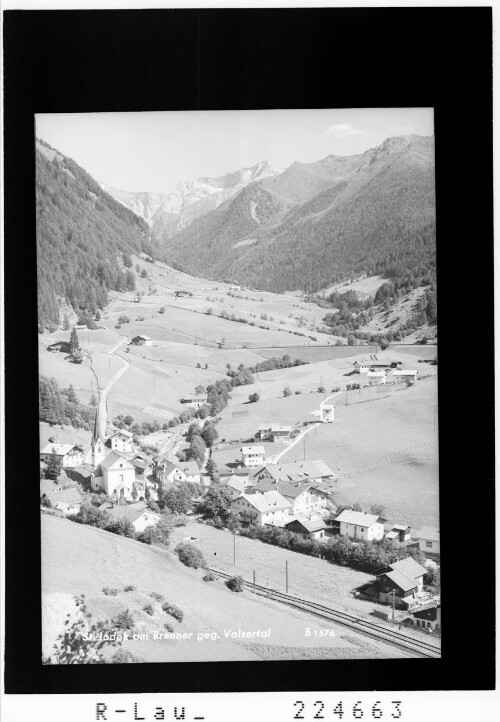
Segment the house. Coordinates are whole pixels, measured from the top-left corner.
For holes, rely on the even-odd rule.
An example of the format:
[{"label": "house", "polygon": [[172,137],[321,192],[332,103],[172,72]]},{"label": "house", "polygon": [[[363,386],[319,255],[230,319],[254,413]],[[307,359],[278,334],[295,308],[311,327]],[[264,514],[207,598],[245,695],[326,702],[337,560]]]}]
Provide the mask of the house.
[{"label": "house", "polygon": [[395,525],[389,524],[390,528],[385,532],[385,538],[398,542],[406,542],[410,540],[411,535],[410,530],[410,526],[406,525],[395,524]]},{"label": "house", "polygon": [[336,519],[337,524],[340,524],[339,529],[340,536],[345,536],[357,540],[379,540],[383,538],[384,534],[384,527],[377,515],[368,514],[363,512],[350,510],[345,509]]},{"label": "house", "polygon": [[201,395],[199,396],[191,397],[187,397],[180,400],[180,404],[181,403],[190,407],[198,409],[207,404],[207,395]]},{"label": "house", "polygon": [[149,510],[145,502],[138,502],[123,505],[110,502],[106,502],[99,507],[99,509],[107,512],[112,519],[125,519],[131,522],[136,532],[140,533],[147,527],[157,524],[161,519],[161,515]]},{"label": "house", "polygon": [[322,423],[330,423],[334,421],[334,417],[335,407],[333,404],[328,404],[324,401],[320,403],[319,412],[319,421]]},{"label": "house", "polygon": [[325,539],[329,536],[326,532],[329,527],[320,517],[311,519],[304,516],[298,516],[288,522],[284,525],[287,530],[293,533],[300,535],[304,539]]},{"label": "house", "polygon": [[134,467],[136,476],[136,480],[145,481],[148,475],[149,471],[149,464],[147,460],[143,455],[138,453],[127,457],[127,459]]},{"label": "house", "polygon": [[397,380],[401,380],[406,381],[404,380],[416,381],[418,373],[416,370],[411,370],[395,370],[393,373],[393,377]]},{"label": "house", "polygon": [[262,466],[264,462],[265,450],[264,446],[243,446],[240,450],[242,454],[243,463],[246,468]]},{"label": "house", "polygon": [[250,474],[249,470],[243,467],[236,467],[228,466],[224,465],[224,466],[219,467],[218,471],[220,479],[225,481],[228,478],[232,476],[236,476],[240,478],[244,478],[250,484],[255,483],[254,478],[250,479]]},{"label": "house", "polygon": [[280,464],[266,464],[250,475],[257,481],[267,478],[271,478],[275,480],[281,480],[298,482],[313,481],[316,483],[321,483],[333,479],[335,475],[329,466],[323,460],[315,460],[305,461],[297,461]]},{"label": "house", "polygon": [[419,598],[417,595],[421,594],[423,589],[423,579],[426,569],[419,564],[411,556],[386,566],[386,570],[376,575],[376,581],[375,585],[379,601],[386,603],[393,603],[397,607],[407,608],[419,603]]},{"label": "house", "polygon": [[191,461],[181,462],[182,461],[173,462],[167,459],[163,459],[158,457],[155,469],[155,477],[157,481],[163,484],[170,483],[189,482],[200,483],[201,478],[199,466],[195,461]]},{"label": "house", "polygon": [[133,464],[125,458],[119,452],[112,451],[101,461],[92,481],[93,488],[96,490],[102,490],[110,496],[115,494],[119,497],[123,497],[127,499],[131,498],[132,487],[135,481],[135,470]]},{"label": "house", "polygon": [[291,507],[291,503],[279,493],[275,491],[255,494],[243,494],[239,496],[231,501],[231,516],[244,524],[253,524],[259,526],[263,526],[266,524],[272,524],[282,526],[290,515]]},{"label": "house", "polygon": [[248,477],[243,477],[232,475],[232,476],[225,478],[223,482],[227,488],[231,496],[231,500],[232,500],[245,493],[249,486],[248,481]]},{"label": "house", "polygon": [[191,293],[192,292],[179,290],[180,291],[175,291],[174,294],[176,298],[183,297],[191,297],[194,295]]},{"label": "house", "polygon": [[151,346],[152,344],[152,339],[149,337],[145,335],[137,335],[131,339],[130,344],[134,345],[138,345]]},{"label": "house", "polygon": [[83,462],[83,451],[81,447],[70,443],[68,444],[64,444],[57,442],[46,444],[46,446],[40,451],[40,460],[46,463],[54,452],[61,462],[63,468],[69,468],[81,465]]},{"label": "house", "polygon": [[133,452],[132,439],[134,434],[124,429],[120,429],[115,432],[106,440],[105,445],[115,451],[127,453]]},{"label": "house", "polygon": [[385,371],[368,371],[366,375],[369,385],[381,385],[386,383],[386,375]]},{"label": "house", "polygon": [[419,549],[425,555],[429,557],[434,557],[438,558],[440,555],[440,534],[439,530],[433,527],[425,526],[419,531],[414,531],[414,537],[418,542]]},{"label": "house", "polygon": [[77,488],[63,488],[59,485],[47,480],[43,480],[40,485],[40,504],[44,507],[59,510],[63,515],[76,514],[80,509],[83,498],[80,492]]},{"label": "house", "polygon": [[247,493],[266,493],[274,491],[279,493],[291,503],[292,512],[294,516],[306,516],[316,513],[326,513],[326,502],[329,494],[315,487],[312,483],[306,482],[283,480],[277,480],[268,477],[262,479],[252,487]]},{"label": "house", "polygon": [[434,631],[441,629],[441,605],[439,600],[433,600],[421,605],[411,612],[411,617],[413,618],[415,626],[419,628],[430,629]]},{"label": "house", "polygon": [[268,425],[261,425],[257,435],[262,441],[267,440],[274,442],[280,441],[289,442],[292,431],[292,426]]},{"label": "house", "polygon": [[353,365],[354,367],[354,372],[359,374],[368,373],[369,370],[370,372],[370,365],[366,362],[362,362],[354,361]]}]

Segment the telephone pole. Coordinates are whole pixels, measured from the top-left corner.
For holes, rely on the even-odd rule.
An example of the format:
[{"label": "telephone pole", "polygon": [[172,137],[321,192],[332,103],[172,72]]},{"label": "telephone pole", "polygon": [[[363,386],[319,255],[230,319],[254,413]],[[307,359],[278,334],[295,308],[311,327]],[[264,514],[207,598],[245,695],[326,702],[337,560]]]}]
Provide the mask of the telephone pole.
[{"label": "telephone pole", "polygon": [[286,580],[286,593],[288,593],[288,560],[285,561]]},{"label": "telephone pole", "polygon": [[236,532],[233,532],[233,564],[236,565]]}]

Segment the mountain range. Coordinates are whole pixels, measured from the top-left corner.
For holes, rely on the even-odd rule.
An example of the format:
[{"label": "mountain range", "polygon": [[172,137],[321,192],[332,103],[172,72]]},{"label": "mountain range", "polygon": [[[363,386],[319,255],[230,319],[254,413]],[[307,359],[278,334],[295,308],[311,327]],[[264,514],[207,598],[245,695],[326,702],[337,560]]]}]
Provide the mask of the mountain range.
[{"label": "mountain range", "polygon": [[231,188],[229,198],[217,193],[217,207],[205,211],[210,195],[186,207],[204,209],[188,222],[183,220],[166,229],[152,223],[152,234],[168,263],[191,274],[208,276],[216,280],[248,284],[260,289],[281,292],[299,290],[313,292],[357,274],[416,275],[416,279],[435,274],[435,220],[434,141],[433,137],[405,136],[389,138],[377,147],[353,156],[330,156],[313,163],[294,163],[283,172],[269,172],[265,177],[245,176]]}]

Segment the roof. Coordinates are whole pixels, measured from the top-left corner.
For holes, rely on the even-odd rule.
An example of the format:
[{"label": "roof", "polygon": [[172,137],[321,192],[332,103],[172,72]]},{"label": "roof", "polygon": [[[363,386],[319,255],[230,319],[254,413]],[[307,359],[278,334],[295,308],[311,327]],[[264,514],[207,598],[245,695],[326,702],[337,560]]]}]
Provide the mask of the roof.
[{"label": "roof", "polygon": [[145,335],[140,334],[134,337],[133,336],[133,340],[139,338],[145,340],[153,340],[150,337]]},{"label": "roof", "polygon": [[60,489],[57,485],[54,485],[52,489],[45,487],[43,489],[41,484],[40,495],[45,494],[52,506],[60,502],[67,504],[74,504],[82,502],[83,498],[77,488]]},{"label": "roof", "polygon": [[414,579],[426,573],[426,569],[411,557],[407,557],[389,565],[391,569],[399,572],[410,578]]},{"label": "roof", "polygon": [[328,527],[328,525],[321,519],[317,519],[311,520],[306,517],[298,516],[293,519],[285,524],[286,527],[290,526],[293,522],[297,522],[301,524],[308,532],[312,532],[319,531]]},{"label": "roof", "polygon": [[392,530],[386,534],[386,538],[389,539],[394,539],[398,537],[399,536],[399,532],[395,530]]},{"label": "roof", "polygon": [[340,515],[336,517],[336,521],[351,524],[368,528],[378,521],[379,516],[357,511],[349,510],[345,509]]},{"label": "roof", "polygon": [[385,573],[385,576],[395,583],[396,585],[404,591],[410,591],[418,587],[417,582],[413,579],[408,578],[407,576],[396,570]]},{"label": "roof", "polygon": [[149,510],[144,502],[138,502],[128,505],[113,505],[109,502],[98,507],[109,514],[111,518],[118,519],[128,519],[132,524],[146,513],[149,519],[150,515],[154,520],[160,520],[160,515]]},{"label": "roof", "polygon": [[291,506],[290,502],[279,493],[275,491],[271,491],[266,493],[252,494],[243,494],[235,500],[244,499],[260,512],[263,513],[292,507]]},{"label": "roof", "polygon": [[243,494],[248,484],[247,480],[237,476],[233,475],[226,479],[224,483],[228,486],[237,491]]},{"label": "roof", "polygon": [[252,492],[262,493],[271,492],[278,492],[285,497],[294,499],[312,487],[311,483],[292,482],[287,480],[265,478],[260,481],[252,488]]},{"label": "roof", "polygon": [[385,371],[368,371],[367,374],[368,377],[385,377]]},{"label": "roof", "polygon": [[404,369],[402,370],[394,370],[393,375],[395,376],[412,375],[416,375],[418,372],[416,370]]},{"label": "roof", "polygon": [[71,450],[75,448],[76,444],[64,444],[56,442],[49,443],[39,452],[42,454],[51,454],[54,452],[59,456],[63,456],[70,452]]},{"label": "roof", "polygon": [[311,461],[298,461],[281,464],[266,464],[263,468],[270,476],[277,480],[300,481],[312,480],[324,477],[333,476],[334,472],[330,468],[323,460],[315,460]]},{"label": "roof", "polygon": [[167,461],[164,468],[164,473],[168,474],[174,470],[177,469],[181,471],[185,474],[189,476],[196,475],[200,475],[200,470],[197,463],[193,461],[189,461],[183,462],[178,461],[175,463],[171,461]]},{"label": "roof", "polygon": [[100,463],[101,467],[107,470],[111,468],[117,461],[121,461],[124,469],[132,469],[134,468],[130,461],[129,461],[123,456],[118,452],[112,450]]},{"label": "roof", "polygon": [[130,432],[124,429],[118,429],[112,434],[110,438],[112,438],[118,435],[124,435],[130,438],[134,437],[132,436],[134,435]]},{"label": "roof", "polygon": [[264,455],[265,453],[265,449],[263,446],[259,445],[255,445],[253,446],[242,446],[241,449],[242,453],[246,455],[255,454]]},{"label": "roof", "polygon": [[440,542],[440,534],[439,530],[434,527],[425,526],[421,528],[420,533],[416,534],[417,538],[426,540]]},{"label": "roof", "polygon": [[409,525],[399,524],[394,524],[392,527],[393,530],[405,531],[410,528]]}]

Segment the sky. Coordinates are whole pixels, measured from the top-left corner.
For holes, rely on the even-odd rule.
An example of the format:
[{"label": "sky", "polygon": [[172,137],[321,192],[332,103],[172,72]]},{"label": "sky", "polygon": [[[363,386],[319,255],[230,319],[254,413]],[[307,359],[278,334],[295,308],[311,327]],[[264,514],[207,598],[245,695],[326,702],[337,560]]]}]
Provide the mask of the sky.
[{"label": "sky", "polygon": [[177,111],[133,113],[41,114],[36,115],[36,135],[79,164],[97,180],[118,189],[130,191],[170,192],[178,182],[205,176],[215,177],[268,160],[283,170],[295,161],[313,162],[330,155],[353,155],[378,145],[390,136],[414,134],[428,136],[433,135],[433,108],[395,108],[391,109],[335,109],[236,111]]}]

